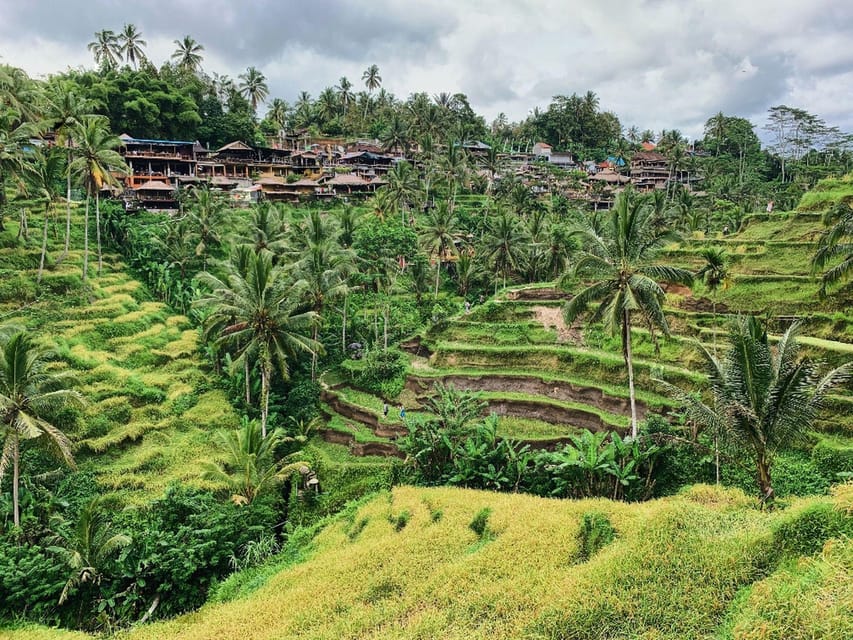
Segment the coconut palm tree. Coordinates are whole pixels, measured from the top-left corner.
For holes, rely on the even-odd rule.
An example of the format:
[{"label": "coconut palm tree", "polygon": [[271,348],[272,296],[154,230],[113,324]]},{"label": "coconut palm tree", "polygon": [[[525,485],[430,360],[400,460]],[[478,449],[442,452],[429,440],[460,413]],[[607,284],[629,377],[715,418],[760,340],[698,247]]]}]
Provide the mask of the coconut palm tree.
[{"label": "coconut palm tree", "polygon": [[269,94],[269,90],[267,85],[265,76],[256,67],[252,66],[247,68],[246,72],[238,76],[241,82],[238,88],[241,94],[250,101],[253,111],[256,111],[258,104],[264,101]]},{"label": "coconut palm tree", "polygon": [[638,313],[653,331],[656,327],[668,336],[669,330],[663,310],[664,291],[658,283],[662,281],[690,285],[693,277],[689,271],[655,262],[656,253],[670,236],[654,224],[652,210],[628,191],[619,194],[610,215],[609,226],[605,235],[601,235],[589,226],[581,232],[583,249],[579,254],[572,275],[590,284],[576,294],[564,307],[565,322],[569,325],[586,312],[591,303],[598,304],[591,321],[604,321],[614,333],[621,330],[623,354],[628,371],[632,437],[636,439],[638,432],[631,341],[632,318]]},{"label": "coconut palm tree", "polygon": [[202,258],[202,268],[206,270],[207,266],[207,257],[210,251],[221,245],[223,227],[226,223],[226,214],[225,203],[219,195],[205,186],[195,190],[191,196],[188,216],[195,234],[199,238],[195,250],[195,254]]},{"label": "coconut palm tree", "polygon": [[119,60],[122,55],[118,37],[112,30],[105,29],[94,33],[95,39],[86,46],[93,55],[96,63],[103,69],[114,69],[117,65]]},{"label": "coconut palm tree", "polygon": [[451,255],[456,252],[455,241],[460,235],[458,218],[445,201],[441,201],[436,207],[429,209],[420,221],[419,233],[421,244],[424,250],[436,264],[435,291],[435,296],[437,299],[439,287],[442,262],[449,260]]},{"label": "coconut palm tree", "polygon": [[61,430],[49,422],[47,417],[63,406],[82,405],[82,396],[77,392],[68,388],[73,379],[68,372],[59,372],[49,367],[54,355],[53,351],[37,346],[29,332],[20,329],[6,327],[0,331],[0,436],[3,442],[0,454],[0,482],[11,465],[12,475],[13,520],[16,526],[20,524],[19,503],[20,459],[20,442],[26,440],[46,445],[53,450],[70,466],[74,466],[71,442]]},{"label": "coconut palm tree", "polygon": [[289,106],[286,101],[280,98],[275,98],[270,102],[270,107],[267,113],[267,119],[276,124],[278,131],[282,132],[286,130],[287,126],[288,115],[290,110]]},{"label": "coconut palm tree", "polygon": [[231,500],[237,504],[249,504],[260,495],[298,471],[302,467],[308,467],[306,462],[294,462],[286,464],[276,460],[275,453],[280,444],[287,439],[278,429],[266,435],[257,421],[244,419],[242,424],[237,430],[219,431],[214,436],[227,456],[224,464],[213,462],[203,462],[203,478],[224,485],[231,493]]},{"label": "coconut palm tree", "polygon": [[250,245],[257,254],[265,250],[277,256],[283,254],[288,245],[288,229],[287,216],[278,205],[270,202],[263,202],[252,207],[249,223],[234,239],[236,243]]},{"label": "coconut palm tree", "polygon": [[386,176],[388,183],[382,190],[388,194],[387,204],[395,211],[400,211],[403,222],[405,223],[405,213],[411,203],[415,201],[418,196],[420,183],[417,172],[408,162],[397,162]]},{"label": "coconut palm tree", "polygon": [[262,435],[266,438],[272,376],[277,370],[285,380],[289,377],[290,361],[300,353],[321,352],[323,347],[303,333],[313,328],[318,319],[313,311],[303,312],[299,310],[305,285],[293,278],[292,268],[273,266],[271,253],[263,252],[250,256],[245,275],[234,269],[227,269],[227,276],[222,280],[206,272],[200,275],[200,281],[210,289],[210,294],[193,303],[209,313],[204,324],[205,335],[214,339],[217,345],[233,347],[237,355],[233,366],[242,366],[245,359],[258,362],[261,375],[261,421]]},{"label": "coconut palm tree", "polygon": [[322,122],[327,123],[334,119],[337,116],[339,107],[338,98],[334,90],[330,87],[327,87],[320,92],[316,105],[316,112]]},{"label": "coconut palm tree", "polygon": [[78,94],[76,86],[72,83],[61,81],[51,86],[51,91],[48,98],[48,104],[47,117],[53,124],[57,137],[57,144],[66,147],[66,165],[65,169],[66,187],[66,219],[65,240],[63,252],[56,262],[66,259],[70,248],[71,222],[71,173],[70,169],[73,151],[73,132],[86,115],[91,113],[92,106],[88,99]]},{"label": "coconut palm tree", "polygon": [[108,518],[108,508],[105,502],[107,497],[102,495],[92,499],[82,507],[75,523],[72,534],[63,541],[62,548],[66,555],[66,562],[71,573],[60,595],[59,604],[64,604],[72,590],[88,583],[96,585],[101,583],[109,559],[122,549],[130,545],[132,541],[131,537],[122,533],[114,533]]},{"label": "coconut palm tree", "polygon": [[107,119],[102,116],[85,116],[74,129],[73,135],[76,146],[76,156],[69,168],[72,173],[80,178],[87,193],[84,229],[84,247],[83,280],[86,281],[88,274],[88,228],[90,199],[94,196],[95,200],[97,248],[98,258],[98,276],[102,269],[102,256],[100,218],[100,193],[102,186],[116,183],[113,172],[125,173],[129,171],[121,156],[115,149],[121,145],[121,140],[110,132]]},{"label": "coconut palm tree", "polygon": [[[503,286],[505,287],[508,274],[519,266],[525,248],[529,239],[520,223],[519,218],[502,208],[498,213],[490,218],[487,223],[486,232],[483,239],[484,259],[489,262],[495,271],[495,275],[500,274],[503,278]],[[498,286],[498,278],[494,279],[496,291]]]},{"label": "coconut palm tree", "polygon": [[771,472],[775,453],[781,448],[802,442],[813,428],[828,393],[848,379],[853,368],[849,362],[820,377],[818,364],[800,356],[797,341],[799,323],[794,323],[784,334],[775,346],[771,346],[766,330],[756,317],[738,317],[730,333],[730,348],[720,361],[700,345],[700,349],[707,363],[714,403],[712,407],[702,402],[700,397],[667,384],[673,395],[685,405],[688,417],[704,427],[725,434],[734,442],[751,450],[755,461],[759,489],[763,501],[770,502],[774,497]]},{"label": "coconut palm tree", "polygon": [[396,111],[392,116],[390,122],[380,138],[386,151],[401,151],[405,154],[408,150],[411,140],[409,127],[403,118]]},{"label": "coconut palm tree", "polygon": [[23,173],[28,195],[45,199],[45,206],[41,253],[37,278],[37,282],[41,281],[46,257],[49,221],[52,208],[60,196],[57,186],[61,181],[66,168],[61,154],[54,148],[46,148],[40,147],[28,157],[23,169]]},{"label": "coconut palm tree", "polygon": [[713,350],[716,357],[716,330],[717,326],[716,305],[716,292],[721,287],[727,289],[729,281],[727,263],[727,257],[724,250],[714,247],[706,247],[699,252],[704,262],[703,266],[695,273],[695,278],[701,280],[711,295],[714,330],[713,335]]},{"label": "coconut palm tree", "polygon": [[820,294],[824,297],[829,286],[847,278],[853,270],[853,207],[846,203],[840,203],[823,215],[823,223],[827,227],[818,240],[817,249],[812,260],[812,268],[814,273],[825,268],[829,263],[834,265],[822,274]]},{"label": "coconut palm tree", "polygon": [[379,74],[379,70],[377,64],[372,64],[363,72],[362,78],[369,93],[371,93],[380,87],[382,82],[382,78]]},{"label": "coconut palm tree", "polygon": [[138,64],[146,60],[144,49],[147,45],[146,41],[142,39],[142,35],[134,24],[125,24],[117,36],[118,50],[128,63],[133,65],[134,69],[138,69]]},{"label": "coconut palm tree", "polygon": [[368,109],[371,103],[370,97],[375,89],[378,89],[381,85],[382,79],[379,74],[379,70],[377,64],[371,64],[364,72],[362,76],[362,81],[365,83],[368,93],[364,102],[364,118],[367,118]]},{"label": "coconut palm tree", "polygon": [[335,88],[342,108],[345,113],[348,111],[353,102],[355,97],[352,88],[352,83],[344,76],[340,78],[338,85]]},{"label": "coconut palm tree", "polygon": [[[20,177],[24,162],[24,149],[32,137],[38,134],[39,129],[34,123],[23,121],[20,114],[12,109],[0,109],[0,211],[6,205],[7,201],[5,189],[5,180],[10,177]],[[3,230],[2,222],[0,222],[0,230]]]},{"label": "coconut palm tree", "polygon": [[[315,242],[310,242],[295,267],[300,276],[305,283],[304,294],[306,300],[318,319],[321,319],[327,305],[349,293],[348,278],[355,270],[356,255],[352,250],[341,248],[332,237]],[[317,350],[312,353],[312,380],[316,379]],[[314,324],[312,339],[317,343],[320,326],[318,322]]]},{"label": "coconut palm tree", "polygon": [[198,43],[189,35],[185,35],[182,40],[174,40],[174,43],[177,47],[171,58],[176,61],[178,68],[189,73],[195,73],[201,70],[201,64],[203,60],[201,53],[204,49],[204,46]]}]

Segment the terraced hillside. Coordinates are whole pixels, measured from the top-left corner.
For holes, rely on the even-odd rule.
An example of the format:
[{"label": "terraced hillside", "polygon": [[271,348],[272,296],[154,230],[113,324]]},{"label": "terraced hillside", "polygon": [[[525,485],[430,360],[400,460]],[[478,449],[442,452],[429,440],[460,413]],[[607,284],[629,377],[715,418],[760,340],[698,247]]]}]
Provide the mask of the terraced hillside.
[{"label": "terraced hillside", "polygon": [[[832,497],[797,500],[785,510],[765,513],[740,492],[699,485],[673,497],[638,505],[601,500],[569,501],[457,489],[398,488],[346,513],[306,545],[292,548],[260,581],[257,571],[231,577],[214,601],[195,613],[118,634],[124,640],[230,638],[261,640],[276,638],[328,639],[407,638],[477,639],[618,638],[673,640],[714,638],[843,640],[852,634],[853,548],[846,537],[853,525],[849,485]],[[26,631],[9,637],[22,640]]]},{"label": "terraced hillside", "polygon": [[[216,430],[235,427],[240,420],[214,376],[210,375],[198,347],[198,333],[187,318],[151,298],[145,286],[128,273],[117,254],[106,253],[101,276],[96,273],[97,262],[93,252],[88,284],[81,281],[82,250],[82,217],[75,212],[72,222],[72,251],[57,264],[62,252],[63,236],[49,233],[47,269],[40,284],[36,283],[40,251],[40,238],[17,239],[17,224],[6,221],[7,231],[0,235],[5,245],[0,248],[0,323],[10,322],[30,327],[46,342],[56,345],[63,365],[74,370],[86,404],[79,418],[69,417],[60,423],[76,445],[75,455],[82,470],[89,470],[102,488],[123,493],[127,500],[143,502],[159,495],[171,483],[178,481],[195,486],[203,486],[201,463],[222,455],[211,437]],[[385,459],[352,458],[343,447],[316,440],[305,451],[328,478],[328,487],[338,479],[348,487],[339,497],[341,502],[375,488],[370,478],[381,477],[388,465]],[[31,229],[41,228],[41,219],[33,214],[30,221]]]},{"label": "terraced hillside", "polygon": [[[501,415],[500,435],[526,440],[534,446],[552,446],[577,429],[624,430],[628,424],[627,376],[618,337],[579,322],[568,328],[560,310],[571,294],[548,283],[508,290],[401,345],[410,353],[410,368],[404,392],[397,398],[387,398],[393,407],[402,404],[415,416],[434,382],[441,381],[459,388],[479,392],[491,411]],[[726,318],[738,313],[753,313],[768,318],[771,330],[780,333],[795,319],[802,323],[800,343],[804,351],[834,367],[853,358],[853,319],[843,313],[849,290],[824,300],[818,298],[818,284],[809,271],[814,242],[821,230],[819,215],[810,211],[750,216],[737,234],[712,238],[694,237],[668,247],[662,259],[697,271],[702,265],[701,249],[710,246],[725,247],[730,262],[727,286],[712,294],[699,283],[692,290],[673,286],[667,293],[666,312],[672,331],[671,338],[657,336],[657,345],[645,329],[635,329],[632,338],[640,414],[670,412],[676,408],[656,379],[687,387],[702,384],[702,359],[695,345],[700,341],[713,350],[714,340],[723,340]],[[376,453],[403,428],[394,410],[386,420],[381,414],[383,400],[332,378],[326,397],[332,417],[329,430],[348,435],[354,442],[370,443]],[[818,428],[815,441],[826,447],[849,449],[853,440],[853,387],[849,386],[832,398],[832,406]]]}]

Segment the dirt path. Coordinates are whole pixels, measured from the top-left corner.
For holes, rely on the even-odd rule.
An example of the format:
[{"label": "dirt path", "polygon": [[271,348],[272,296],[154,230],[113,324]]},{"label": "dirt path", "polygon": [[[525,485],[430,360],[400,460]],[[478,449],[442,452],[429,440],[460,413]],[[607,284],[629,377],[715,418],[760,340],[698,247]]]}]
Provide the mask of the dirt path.
[{"label": "dirt path", "polygon": [[563,318],[561,307],[534,306],[533,309],[535,320],[543,324],[544,328],[552,328],[556,330],[558,343],[582,344],[582,337],[580,331],[574,326],[571,327],[567,326]]}]

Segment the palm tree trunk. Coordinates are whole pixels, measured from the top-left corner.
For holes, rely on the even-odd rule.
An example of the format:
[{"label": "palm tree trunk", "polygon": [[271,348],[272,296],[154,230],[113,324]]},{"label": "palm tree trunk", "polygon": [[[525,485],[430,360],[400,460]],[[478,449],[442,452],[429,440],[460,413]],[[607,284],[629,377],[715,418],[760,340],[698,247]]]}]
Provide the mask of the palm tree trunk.
[{"label": "palm tree trunk", "polygon": [[342,330],[341,334],[342,340],[342,353],[346,355],[346,332],[347,316],[348,294],[344,296],[342,319]]},{"label": "palm tree trunk", "polygon": [[761,499],[763,503],[772,503],[775,497],[775,493],[772,484],[770,469],[770,462],[767,456],[766,450],[758,447],[756,460],[758,473],[758,481],[761,494]]},{"label": "palm tree trunk", "polygon": [[269,402],[270,386],[269,380],[270,374],[267,364],[262,364],[261,369],[262,390],[261,391],[262,396],[261,401],[261,420],[262,438],[266,438],[267,432],[267,426]]},{"label": "palm tree trunk", "polygon": [[19,502],[19,445],[17,436],[13,435],[12,455],[13,459],[13,477],[12,481],[13,503],[13,522],[16,527],[20,525]]},{"label": "palm tree trunk", "polygon": [[631,335],[630,312],[627,310],[623,310],[623,339],[624,355],[628,371],[629,389],[629,393],[631,413],[631,431],[632,439],[636,439],[638,434],[638,427],[636,407],[633,366],[631,344]]},{"label": "palm tree trunk", "polygon": [[89,249],[88,235],[89,225],[89,212],[90,196],[87,191],[86,203],[86,207],[84,219],[84,246],[83,269],[83,274],[82,279],[84,283],[87,281],[88,271]]},{"label": "palm tree trunk", "polygon": [[58,262],[65,259],[69,253],[70,241],[71,217],[71,175],[70,171],[71,155],[70,147],[67,153],[67,162],[69,169],[67,172],[66,189],[66,231],[64,249],[62,254],[57,261]]},{"label": "palm tree trunk", "polygon": [[440,270],[441,266],[441,262],[440,257],[437,261],[436,269],[435,292],[434,296],[437,300],[439,290]]},{"label": "palm tree trunk", "polygon": [[[312,350],[311,375],[312,382],[316,381],[316,375],[317,353],[316,349]],[[315,342],[317,341],[318,333],[318,325],[315,323],[313,328],[312,337]]]},{"label": "palm tree trunk", "polygon": [[45,217],[44,221],[42,242],[40,262],[37,277],[37,283],[41,282],[45,262],[48,233],[48,222],[50,206],[50,201],[48,201],[45,210]]},{"label": "palm tree trunk", "polygon": [[251,404],[251,388],[250,367],[248,359],[244,354],[244,375],[245,397],[245,401],[248,408]]},{"label": "palm tree trunk", "polygon": [[383,350],[387,352],[388,346],[388,329],[389,303],[386,298],[386,301],[383,307],[383,320],[384,324],[383,333]]},{"label": "palm tree trunk", "polygon": [[96,192],[96,232],[97,244],[98,262],[97,275],[100,277],[102,269],[102,255],[101,234],[99,210],[99,192]]}]

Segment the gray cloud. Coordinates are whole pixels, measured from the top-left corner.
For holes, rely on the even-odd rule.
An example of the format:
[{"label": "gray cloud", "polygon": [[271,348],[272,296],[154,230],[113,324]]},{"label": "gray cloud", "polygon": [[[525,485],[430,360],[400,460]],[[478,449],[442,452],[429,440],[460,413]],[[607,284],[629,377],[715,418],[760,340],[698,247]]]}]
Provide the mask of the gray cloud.
[{"label": "gray cloud", "polygon": [[37,75],[92,63],[85,46],[101,28],[120,29],[125,22],[136,23],[149,43],[149,55],[158,63],[170,56],[173,40],[189,33],[206,47],[205,68],[235,77],[252,64],[266,73],[272,94],[292,101],[303,88],[314,95],[346,74],[358,87],[364,67],[377,63],[387,89],[402,97],[416,90],[466,92],[473,107],[490,119],[502,111],[519,120],[535,107],[545,108],[553,95],[592,90],[599,94],[602,107],[616,112],[624,124],[657,129],[677,127],[689,135],[700,135],[705,120],[718,111],[760,120],[768,107],[783,102],[803,107],[846,129],[853,129],[851,74],[853,70],[853,4],[829,0],[691,0],[641,0],[617,4],[567,0],[433,0],[424,3],[399,0],[300,2],[296,1],[156,0],[133,5],[117,0],[67,0],[63,2],[0,0],[0,57]]}]

